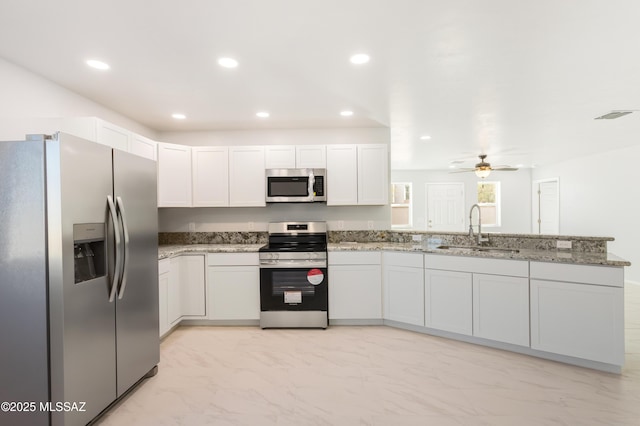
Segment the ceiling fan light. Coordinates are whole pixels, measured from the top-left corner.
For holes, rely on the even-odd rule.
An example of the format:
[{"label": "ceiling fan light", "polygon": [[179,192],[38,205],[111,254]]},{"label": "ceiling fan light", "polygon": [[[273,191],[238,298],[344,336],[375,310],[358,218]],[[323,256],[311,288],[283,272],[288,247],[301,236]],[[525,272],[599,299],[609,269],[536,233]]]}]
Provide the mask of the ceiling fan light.
[{"label": "ceiling fan light", "polygon": [[478,168],[480,169],[476,169],[475,172],[476,176],[483,179],[489,176],[491,172],[491,169],[485,168]]}]

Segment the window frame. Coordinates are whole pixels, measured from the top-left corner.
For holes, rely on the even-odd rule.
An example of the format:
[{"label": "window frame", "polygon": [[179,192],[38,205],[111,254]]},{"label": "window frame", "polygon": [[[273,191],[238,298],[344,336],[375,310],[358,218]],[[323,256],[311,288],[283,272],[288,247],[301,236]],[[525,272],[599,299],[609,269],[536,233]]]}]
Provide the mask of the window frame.
[{"label": "window frame", "polygon": [[[391,182],[391,200],[390,204],[391,212],[391,229],[408,229],[413,228],[413,187],[412,182]],[[405,192],[407,186],[409,189],[409,201],[408,205],[403,203],[404,204],[393,203],[394,199],[393,195],[395,190],[395,185],[405,185]],[[393,211],[394,207],[397,208],[408,208],[408,224],[393,224]]]},{"label": "window frame", "polygon": [[[490,224],[482,223],[482,227],[491,228],[496,228],[501,227],[501,181],[489,181],[481,180],[477,182],[476,189],[476,199],[478,206],[483,207],[489,207],[494,206],[496,210],[496,220],[494,224]],[[478,201],[478,197],[479,187],[482,184],[490,184],[495,185],[495,203],[482,203]]]}]

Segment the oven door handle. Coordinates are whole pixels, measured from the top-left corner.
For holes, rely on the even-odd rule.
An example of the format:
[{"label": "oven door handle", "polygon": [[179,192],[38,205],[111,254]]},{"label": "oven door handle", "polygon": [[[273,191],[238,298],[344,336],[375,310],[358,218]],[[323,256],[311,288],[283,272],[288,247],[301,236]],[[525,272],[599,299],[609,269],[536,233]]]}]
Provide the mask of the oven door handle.
[{"label": "oven door handle", "polygon": [[326,269],[328,265],[324,262],[318,261],[307,261],[301,262],[299,261],[291,262],[273,261],[268,263],[261,260],[259,267],[262,269],[278,269],[313,268],[317,268]]}]

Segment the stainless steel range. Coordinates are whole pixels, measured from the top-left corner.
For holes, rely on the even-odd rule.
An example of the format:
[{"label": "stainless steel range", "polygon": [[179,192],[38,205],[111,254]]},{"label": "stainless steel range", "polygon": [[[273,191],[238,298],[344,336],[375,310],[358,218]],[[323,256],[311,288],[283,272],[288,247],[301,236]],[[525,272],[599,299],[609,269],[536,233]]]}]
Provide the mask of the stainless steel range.
[{"label": "stainless steel range", "polygon": [[279,222],[269,224],[269,242],[259,250],[260,268],[260,287],[261,307],[260,328],[327,328],[328,322],[327,236],[326,222]]}]

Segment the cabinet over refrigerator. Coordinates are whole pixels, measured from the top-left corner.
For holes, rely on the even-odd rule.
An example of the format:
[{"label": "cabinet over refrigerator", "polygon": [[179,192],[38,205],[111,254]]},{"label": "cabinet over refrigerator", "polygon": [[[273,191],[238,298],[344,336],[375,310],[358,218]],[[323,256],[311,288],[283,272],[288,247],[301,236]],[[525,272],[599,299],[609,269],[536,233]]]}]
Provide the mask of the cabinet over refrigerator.
[{"label": "cabinet over refrigerator", "polygon": [[[0,413],[0,423],[15,425],[83,425],[92,420],[145,376],[154,375],[159,358],[158,310],[156,162],[62,133],[52,136],[30,136],[26,141],[0,142],[0,384],[0,401],[33,402],[35,410]],[[70,411],[56,410],[56,406],[71,407]]]}]

